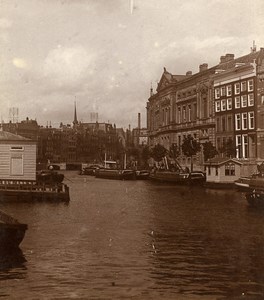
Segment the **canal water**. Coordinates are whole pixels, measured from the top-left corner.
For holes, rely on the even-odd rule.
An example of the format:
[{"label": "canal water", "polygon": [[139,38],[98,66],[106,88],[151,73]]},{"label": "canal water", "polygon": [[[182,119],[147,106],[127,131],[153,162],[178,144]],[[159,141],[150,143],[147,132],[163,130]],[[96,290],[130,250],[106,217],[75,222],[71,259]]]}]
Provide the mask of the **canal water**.
[{"label": "canal water", "polygon": [[264,299],[264,212],[250,209],[241,193],[230,190],[213,190],[200,188],[157,184],[150,181],[117,181],[77,175],[74,171],[65,173],[66,178],[65,182],[70,186],[71,201],[67,204],[61,203],[0,203],[0,209],[16,217],[19,221],[27,223],[29,228],[21,245],[21,251],[8,257],[0,257],[0,299],[241,299]]}]

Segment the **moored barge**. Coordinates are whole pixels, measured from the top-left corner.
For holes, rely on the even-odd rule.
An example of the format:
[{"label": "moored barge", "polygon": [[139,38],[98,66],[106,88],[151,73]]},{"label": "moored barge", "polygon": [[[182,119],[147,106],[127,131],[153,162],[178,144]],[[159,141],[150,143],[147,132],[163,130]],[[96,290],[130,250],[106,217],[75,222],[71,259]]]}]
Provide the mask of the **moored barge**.
[{"label": "moored barge", "polygon": [[65,184],[61,183],[47,183],[43,182],[41,183],[36,181],[28,180],[20,180],[0,179],[0,201],[61,201],[68,202],[70,199],[69,191],[69,187]]}]

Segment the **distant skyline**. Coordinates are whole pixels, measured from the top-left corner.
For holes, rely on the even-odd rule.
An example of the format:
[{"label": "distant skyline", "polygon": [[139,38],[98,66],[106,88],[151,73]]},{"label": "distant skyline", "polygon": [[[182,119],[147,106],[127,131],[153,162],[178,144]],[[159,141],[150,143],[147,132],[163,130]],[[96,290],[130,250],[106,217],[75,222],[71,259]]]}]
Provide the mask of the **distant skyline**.
[{"label": "distant skyline", "polygon": [[183,1],[173,0],[36,0],[0,0],[0,88],[1,118],[5,121],[9,121],[9,108],[15,107],[19,108],[19,119],[37,119],[39,124],[46,125],[48,121],[56,128],[60,122],[71,123],[74,117],[74,104],[76,100],[78,121],[90,122],[90,113],[98,112],[100,122],[115,123],[117,127],[137,127],[137,114],[141,113],[142,127],[146,125],[146,105],[152,81],[154,92],[164,67],[173,74],[185,74],[188,70],[197,73],[200,64],[207,63],[211,67],[219,63],[219,56],[234,52],[236,58],[249,53],[254,40],[258,49],[264,46],[264,2],[260,0],[249,1],[243,0],[189,0]]}]

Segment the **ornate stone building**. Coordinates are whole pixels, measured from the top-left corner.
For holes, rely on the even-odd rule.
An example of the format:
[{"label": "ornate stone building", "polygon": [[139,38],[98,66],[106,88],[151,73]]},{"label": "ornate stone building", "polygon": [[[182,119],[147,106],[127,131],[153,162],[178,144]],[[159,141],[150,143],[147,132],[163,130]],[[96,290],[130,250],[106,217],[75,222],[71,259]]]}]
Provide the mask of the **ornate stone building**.
[{"label": "ornate stone building", "polygon": [[[147,122],[149,133],[149,145],[153,146],[159,143],[169,150],[171,145],[176,144],[180,150],[184,138],[190,135],[197,139],[202,143],[211,140],[214,144],[214,114],[212,96],[213,85],[210,78],[215,71],[215,67],[208,69],[208,64],[201,64],[198,73],[193,75],[189,70],[185,75],[172,75],[165,68],[157,89],[157,93],[153,94],[152,92],[147,104]],[[190,159],[181,154],[178,161],[184,166],[190,166]],[[195,165],[202,165],[203,159],[201,152],[195,157],[193,161]]]},{"label": "ornate stone building", "polygon": [[[198,73],[194,74],[189,71],[184,75],[172,75],[165,68],[157,87],[156,94],[152,89],[147,104],[147,124],[149,136],[149,146],[151,147],[159,143],[168,149],[174,143],[181,149],[182,140],[190,134],[202,144],[210,140],[219,150],[229,138],[234,139],[238,158],[253,158],[264,159],[264,74],[263,47],[259,52],[254,49],[247,55],[235,59],[233,54],[228,54],[221,56],[219,64],[211,68],[205,63],[200,65]],[[194,159],[194,164],[198,167],[203,165],[203,150]],[[190,159],[181,155],[178,159],[183,166],[190,166]],[[240,103],[238,108],[238,96]],[[238,94],[238,85],[240,89]]]}]

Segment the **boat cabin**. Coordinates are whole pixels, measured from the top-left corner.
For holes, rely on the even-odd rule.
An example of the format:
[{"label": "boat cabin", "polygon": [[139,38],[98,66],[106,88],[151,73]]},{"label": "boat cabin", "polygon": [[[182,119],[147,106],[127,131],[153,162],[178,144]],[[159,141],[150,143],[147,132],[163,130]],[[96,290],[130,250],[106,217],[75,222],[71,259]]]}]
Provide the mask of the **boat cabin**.
[{"label": "boat cabin", "polygon": [[227,158],[214,158],[204,163],[204,165],[206,169],[206,182],[209,183],[218,183],[231,184],[241,176],[241,168],[243,164],[239,161],[235,159]]},{"label": "boat cabin", "polygon": [[104,163],[104,167],[107,169],[117,169],[117,162],[115,161],[105,160]]},{"label": "boat cabin", "polygon": [[1,162],[0,167],[0,179],[15,180],[36,180],[36,142],[30,139],[4,131],[0,131],[0,158]]}]

